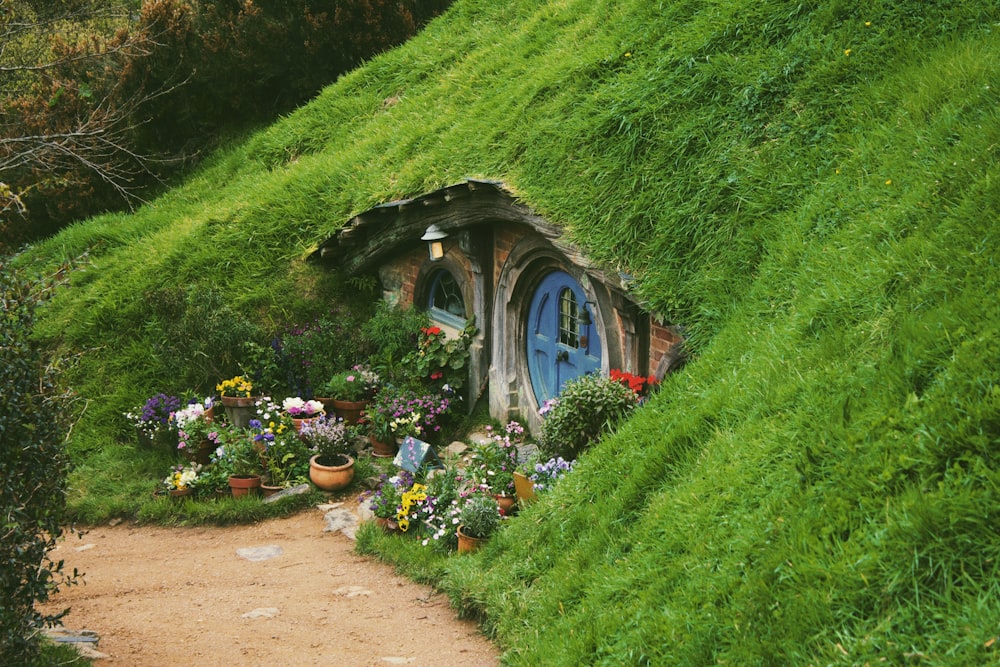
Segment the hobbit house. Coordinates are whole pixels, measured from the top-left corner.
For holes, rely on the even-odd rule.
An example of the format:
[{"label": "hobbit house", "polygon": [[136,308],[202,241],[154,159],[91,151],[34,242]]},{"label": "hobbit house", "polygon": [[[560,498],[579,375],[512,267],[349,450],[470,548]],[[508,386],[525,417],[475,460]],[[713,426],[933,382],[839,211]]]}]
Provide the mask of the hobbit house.
[{"label": "hobbit house", "polygon": [[682,340],[677,329],[648,314],[630,296],[627,276],[595,266],[574,246],[562,240],[562,229],[532,212],[495,181],[469,180],[415,198],[382,204],[352,218],[344,228],[321,244],[311,258],[351,275],[376,274],[387,302],[425,309],[434,323],[455,336],[471,318],[478,328],[470,353],[470,405],[487,393],[491,415],[500,420],[517,419],[536,432],[540,422],[539,407],[557,395],[563,383],[584,373],[617,369],[660,378],[682,360]]}]

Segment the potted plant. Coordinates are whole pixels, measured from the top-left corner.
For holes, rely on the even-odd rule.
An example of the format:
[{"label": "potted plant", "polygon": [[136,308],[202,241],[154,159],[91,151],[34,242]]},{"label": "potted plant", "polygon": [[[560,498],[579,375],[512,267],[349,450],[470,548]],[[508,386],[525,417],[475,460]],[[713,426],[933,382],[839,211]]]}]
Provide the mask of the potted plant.
[{"label": "potted plant", "polygon": [[256,492],[260,486],[262,469],[259,454],[255,448],[253,438],[243,430],[230,427],[220,430],[220,447],[216,449],[216,457],[222,461],[229,474],[228,484],[234,497],[240,497]]},{"label": "potted plant", "polygon": [[449,339],[444,331],[438,326],[422,327],[419,332],[416,349],[409,352],[401,361],[401,365],[409,375],[418,379],[427,387],[433,388],[448,387],[448,391],[456,391],[462,388],[468,375],[467,365],[470,357],[470,348],[477,329],[471,319],[457,338]]},{"label": "potted plant", "polygon": [[143,405],[125,413],[126,417],[135,430],[140,445],[149,446],[164,444],[170,446],[175,442],[176,432],[172,426],[170,418],[172,414],[181,408],[181,401],[178,397],[165,394],[161,392],[147,399]]},{"label": "potted plant", "polygon": [[399,529],[397,521],[398,512],[404,490],[411,489],[414,482],[413,475],[407,471],[401,470],[398,474],[393,476],[383,473],[380,477],[379,483],[374,490],[363,493],[359,498],[359,502],[367,502],[369,508],[376,518],[376,522],[385,529],[390,531]]},{"label": "potted plant", "polygon": [[361,420],[363,412],[377,391],[379,383],[379,376],[366,365],[356,365],[350,370],[337,373],[330,378],[320,389],[321,395],[328,398],[319,399],[341,418],[350,423],[354,424]]},{"label": "potted plant", "polygon": [[459,523],[457,528],[458,546],[458,552],[469,552],[478,549],[500,526],[503,519],[496,501],[492,496],[482,493],[473,493],[466,498],[464,503],[460,505],[458,516]]},{"label": "potted plant", "polygon": [[163,484],[167,489],[170,496],[176,498],[181,498],[189,496],[193,493],[195,486],[199,484],[202,468],[202,464],[190,463],[186,466],[180,464],[173,467],[170,474],[163,480]]},{"label": "potted plant", "polygon": [[250,379],[242,375],[238,375],[232,378],[223,381],[216,385],[216,391],[220,392],[220,399],[226,412],[229,422],[236,427],[245,428],[252,414],[256,399],[253,395],[253,384]]},{"label": "potted plant", "polygon": [[542,462],[534,458],[520,466],[515,473],[515,487],[519,504],[530,502],[536,499],[538,494],[549,491],[558,479],[572,471],[575,461],[568,461],[560,457],[554,457]]},{"label": "potted plant", "polygon": [[515,494],[514,473],[518,464],[518,445],[523,441],[524,427],[516,421],[511,421],[506,426],[503,434],[496,433],[492,427],[487,427],[489,439],[474,446],[470,466],[470,470],[473,480],[478,484],[488,489],[495,498],[506,515],[512,512],[516,499]]},{"label": "potted plant", "polygon": [[432,441],[440,437],[440,433],[448,420],[456,396],[448,393],[424,393],[408,388],[385,388],[378,393],[369,413],[369,418],[373,435],[381,439],[388,436],[393,441],[412,436],[427,441]]},{"label": "potted plant", "polygon": [[184,407],[172,413],[169,420],[172,427],[176,429],[178,438],[177,448],[188,460],[202,464],[206,464],[210,461],[211,452],[218,443],[218,426],[214,421],[214,408],[213,399],[209,397],[203,401],[193,400]]},{"label": "potted plant", "polygon": [[300,397],[288,397],[283,400],[282,405],[282,411],[292,419],[296,431],[301,432],[302,427],[307,423],[325,414],[325,410],[323,404],[317,400],[305,400]]},{"label": "potted plant", "polygon": [[281,422],[264,425],[258,419],[250,419],[249,430],[264,471],[261,488],[264,495],[269,495],[308,478],[310,457],[312,453],[306,443],[293,429]]},{"label": "potted plant", "polygon": [[549,457],[561,456],[567,459],[576,458],[585,448],[618,425],[638,404],[638,397],[629,387],[606,376],[595,374],[588,374],[566,382],[558,398],[546,401],[540,410],[543,417],[539,438],[540,449]]},{"label": "potted plant", "polygon": [[309,479],[319,488],[326,491],[339,491],[350,485],[354,477],[354,458],[350,455],[354,450],[355,428],[336,417],[322,416],[302,426],[299,435],[314,454],[309,460]]}]

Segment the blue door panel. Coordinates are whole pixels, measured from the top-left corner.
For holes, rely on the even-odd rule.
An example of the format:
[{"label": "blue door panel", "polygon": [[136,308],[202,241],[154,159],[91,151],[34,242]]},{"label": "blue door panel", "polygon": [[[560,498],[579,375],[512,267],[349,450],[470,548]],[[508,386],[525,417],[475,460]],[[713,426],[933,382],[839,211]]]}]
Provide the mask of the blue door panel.
[{"label": "blue door panel", "polygon": [[553,271],[543,278],[534,292],[529,310],[527,338],[527,359],[532,388],[539,404],[558,395],[565,382],[581,375],[601,369],[601,345],[591,308],[581,287],[567,272]]}]

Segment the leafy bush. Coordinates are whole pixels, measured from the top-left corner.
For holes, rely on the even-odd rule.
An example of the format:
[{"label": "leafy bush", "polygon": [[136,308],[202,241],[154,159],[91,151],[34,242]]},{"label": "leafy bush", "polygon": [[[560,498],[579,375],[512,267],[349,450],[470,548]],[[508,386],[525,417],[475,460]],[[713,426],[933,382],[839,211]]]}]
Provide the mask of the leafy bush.
[{"label": "leafy bush", "polygon": [[64,614],[41,614],[34,608],[35,602],[47,600],[58,584],[72,583],[73,578],[62,574],[62,562],[53,562],[48,554],[62,533],[68,460],[63,446],[62,401],[54,394],[49,370],[42,366],[39,351],[30,340],[35,302],[26,283],[6,272],[0,263],[0,413],[0,512],[4,517],[4,533],[0,545],[0,650],[7,664],[26,664],[39,653],[36,629],[54,622]]},{"label": "leafy bush", "polygon": [[497,501],[491,496],[483,493],[473,493],[466,499],[459,512],[459,521],[463,534],[476,538],[487,538],[501,526],[502,518]]},{"label": "leafy bush", "polygon": [[575,459],[583,450],[621,422],[637,404],[637,396],[629,387],[611,378],[594,374],[589,374],[567,382],[558,398],[548,401],[542,409],[545,417],[539,438],[539,447],[551,457],[561,456],[568,459]]},{"label": "leafy bush", "polygon": [[426,313],[415,308],[400,308],[385,301],[380,301],[370,319],[361,326],[361,336],[365,353],[373,367],[385,378],[392,377],[394,371],[406,355],[413,351],[417,344],[417,337],[420,331],[430,324]]}]

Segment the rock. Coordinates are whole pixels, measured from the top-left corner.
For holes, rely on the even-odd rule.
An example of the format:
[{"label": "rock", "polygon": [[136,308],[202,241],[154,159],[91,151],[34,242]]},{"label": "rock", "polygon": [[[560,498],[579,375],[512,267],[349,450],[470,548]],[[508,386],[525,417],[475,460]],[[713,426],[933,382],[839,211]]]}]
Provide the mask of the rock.
[{"label": "rock", "polygon": [[335,595],[351,598],[362,596],[367,596],[373,593],[369,590],[359,586],[352,586],[344,586],[333,591],[334,596]]},{"label": "rock", "polygon": [[491,441],[491,437],[481,432],[472,432],[467,437],[468,441],[474,444],[481,444],[486,443]]},{"label": "rock", "polygon": [[263,499],[263,503],[272,503],[289,496],[297,495],[301,495],[309,492],[311,488],[310,484],[304,483],[294,487],[286,488]]},{"label": "rock", "polygon": [[252,619],[261,618],[273,618],[281,612],[278,608],[269,607],[267,608],[258,608],[246,613],[242,614],[242,618]]},{"label": "rock", "polygon": [[266,546],[241,548],[236,550],[237,556],[246,560],[253,562],[263,561],[283,555],[283,551],[280,546],[272,545]]},{"label": "rock", "polygon": [[387,664],[398,665],[407,664],[413,662],[415,658],[393,657],[383,657],[379,659]]},{"label": "rock", "polygon": [[106,659],[108,655],[101,652],[96,649],[99,639],[98,633],[90,630],[71,630],[61,627],[44,629],[44,633],[51,641],[72,645],[80,656],[91,660]]},{"label": "rock", "polygon": [[517,461],[519,464],[525,462],[538,453],[538,447],[534,444],[525,444],[517,447]]},{"label": "rock", "polygon": [[75,551],[80,552],[82,552],[90,549],[95,548],[96,544],[90,543],[75,548]]},{"label": "rock", "polygon": [[454,441],[443,450],[443,453],[446,458],[458,458],[468,451],[469,447],[466,443],[459,441]]},{"label": "rock", "polygon": [[326,526],[323,532],[341,532],[350,539],[354,540],[358,524],[358,517],[352,512],[344,508],[338,508],[330,511],[325,514]]}]

